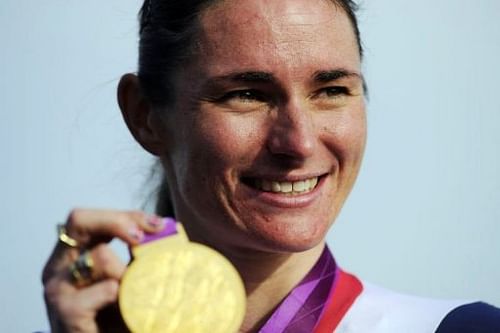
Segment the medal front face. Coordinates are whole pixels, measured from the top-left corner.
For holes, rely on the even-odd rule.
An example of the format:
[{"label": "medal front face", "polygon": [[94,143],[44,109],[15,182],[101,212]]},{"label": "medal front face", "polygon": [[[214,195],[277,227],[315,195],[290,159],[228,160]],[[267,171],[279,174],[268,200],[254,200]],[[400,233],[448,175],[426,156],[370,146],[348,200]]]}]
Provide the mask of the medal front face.
[{"label": "medal front face", "polygon": [[227,259],[217,252],[210,248],[200,244],[187,242],[180,242],[169,247],[168,251],[154,251],[138,258],[131,263],[122,280],[120,288],[119,303],[122,315],[129,328],[135,333],[188,333],[234,333],[238,331],[245,313],[245,291],[240,277],[235,269]]}]

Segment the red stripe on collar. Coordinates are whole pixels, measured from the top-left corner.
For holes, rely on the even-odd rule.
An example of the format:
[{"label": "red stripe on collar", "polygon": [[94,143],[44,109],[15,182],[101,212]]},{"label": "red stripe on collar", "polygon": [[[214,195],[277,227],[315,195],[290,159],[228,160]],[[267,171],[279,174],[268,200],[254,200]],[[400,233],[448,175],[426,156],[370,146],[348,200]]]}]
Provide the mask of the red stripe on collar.
[{"label": "red stripe on collar", "polygon": [[338,279],[335,288],[330,295],[328,303],[319,321],[314,330],[314,333],[332,333],[336,328],[356,299],[359,296],[363,289],[363,285],[355,276],[340,270],[337,277]]}]

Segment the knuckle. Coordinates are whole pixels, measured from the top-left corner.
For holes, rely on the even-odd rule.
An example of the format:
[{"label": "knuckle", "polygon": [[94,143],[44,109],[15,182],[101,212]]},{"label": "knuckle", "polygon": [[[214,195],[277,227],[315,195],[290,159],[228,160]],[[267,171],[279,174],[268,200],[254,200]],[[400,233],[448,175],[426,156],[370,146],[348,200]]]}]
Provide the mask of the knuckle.
[{"label": "knuckle", "polygon": [[87,217],[88,210],[77,208],[73,208],[69,214],[66,224],[66,230],[68,235],[76,240],[80,243],[88,243],[90,235],[86,231],[86,224],[89,222],[85,220],[89,217]]},{"label": "knuckle", "polygon": [[109,222],[106,226],[107,232],[109,232],[109,234],[114,236],[119,235],[123,233],[124,226],[126,225],[126,220],[119,216],[117,216],[117,218]]},{"label": "knuckle", "polygon": [[73,208],[70,212],[68,216],[68,222],[73,222],[78,221],[82,213],[82,209],[78,208]]},{"label": "knuckle", "polygon": [[84,210],[79,208],[75,208],[71,210],[68,216],[67,223],[68,227],[73,226],[77,226],[82,219],[83,212]]},{"label": "knuckle", "polygon": [[97,245],[93,252],[93,257],[96,262],[102,267],[106,267],[112,264],[114,259],[114,257],[110,251],[111,251],[109,247],[105,244],[101,244]]}]

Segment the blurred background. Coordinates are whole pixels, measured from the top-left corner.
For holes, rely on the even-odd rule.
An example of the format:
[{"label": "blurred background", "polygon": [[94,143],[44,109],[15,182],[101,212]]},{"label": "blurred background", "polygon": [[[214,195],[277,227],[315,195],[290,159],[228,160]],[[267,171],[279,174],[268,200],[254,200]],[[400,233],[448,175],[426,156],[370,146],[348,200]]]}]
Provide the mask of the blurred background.
[{"label": "blurred background", "polygon": [[[481,299],[500,306],[500,147],[500,97],[498,79],[500,75],[500,3],[496,0],[450,0],[432,1],[371,0],[362,2],[359,17],[366,53],[364,68],[370,91],[369,108],[369,138],[364,164],[355,189],[329,235],[329,242],[341,266],[366,280],[401,292],[440,298]],[[63,221],[72,207],[105,207],[119,209],[140,209],[155,187],[149,173],[154,160],[133,141],[121,119],[115,100],[115,88],[122,73],[135,71],[137,58],[137,13],[142,1],[2,0],[0,4],[0,205],[2,209],[0,228],[0,321],[5,332],[28,332],[48,327],[42,296],[40,272],[56,240],[55,224]]]}]

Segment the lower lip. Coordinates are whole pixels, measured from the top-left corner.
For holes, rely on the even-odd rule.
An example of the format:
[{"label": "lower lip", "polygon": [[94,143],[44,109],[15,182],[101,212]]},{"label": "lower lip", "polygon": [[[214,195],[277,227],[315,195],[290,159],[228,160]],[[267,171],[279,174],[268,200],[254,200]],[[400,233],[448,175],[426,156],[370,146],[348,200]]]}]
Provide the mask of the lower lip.
[{"label": "lower lip", "polygon": [[323,176],[319,178],[318,183],[314,189],[308,192],[301,194],[287,195],[287,194],[272,192],[261,191],[246,185],[244,185],[250,192],[251,196],[271,206],[274,206],[280,208],[303,208],[309,206],[319,198],[320,194],[328,176]]}]

